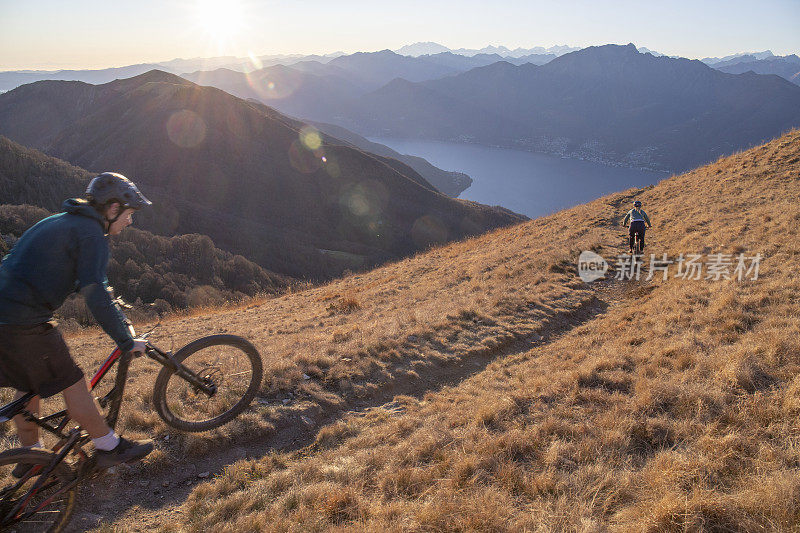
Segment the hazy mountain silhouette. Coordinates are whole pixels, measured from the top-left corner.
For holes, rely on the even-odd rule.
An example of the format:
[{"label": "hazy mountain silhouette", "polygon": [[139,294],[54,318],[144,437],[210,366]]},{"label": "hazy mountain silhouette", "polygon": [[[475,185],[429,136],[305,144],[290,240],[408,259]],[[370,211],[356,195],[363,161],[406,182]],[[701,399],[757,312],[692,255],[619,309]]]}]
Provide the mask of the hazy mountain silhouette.
[{"label": "hazy mountain silhouette", "polygon": [[132,77],[158,68],[175,73],[179,71],[148,63],[104,69],[82,70],[31,71],[18,71],[0,72],[0,91],[7,91],[22,85],[47,80],[81,81],[93,84],[107,83],[116,79]]},{"label": "hazy mountain silhouette", "polygon": [[739,74],[751,71],[757,74],[774,74],[782,77],[800,86],[800,57],[794,54],[785,56],[777,56],[759,59],[752,55],[743,56],[726,61],[717,63],[713,65],[714,69],[733,74]]},{"label": "hazy mountain silhouette", "polygon": [[463,141],[528,149],[609,162],[669,170],[688,168],[772,137],[800,123],[800,89],[780,77],[751,74],[733,75],[714,70],[701,62],[640,54],[632,44],[592,47],[558,57],[543,66],[499,62],[450,77],[418,83],[397,80],[359,99],[359,104],[341,124],[361,134]]},{"label": "hazy mountain silhouette", "polygon": [[210,236],[220,248],[241,254],[274,271],[299,277],[329,277],[351,268],[361,268],[409,254],[435,243],[460,238],[519,220],[519,216],[498,208],[452,199],[433,191],[418,174],[412,179],[384,161],[339,142],[304,134],[303,125],[265,106],[244,101],[215,88],[202,87],[166,72],[152,71],[136,77],[96,86],[78,82],[37,82],[0,95],[0,133],[92,171],[117,170],[138,181],[164,208],[160,217],[142,215],[144,227],[163,234],[196,232]]},{"label": "hazy mountain silhouette", "polygon": [[[217,87],[240,98],[253,99],[268,104],[281,112],[303,119],[307,117],[335,117],[344,107],[355,105],[358,97],[365,92],[364,86],[349,81],[345,76],[325,75],[321,76],[297,70],[299,64],[291,67],[277,66],[246,74],[225,69],[188,74],[181,76],[202,85]],[[342,127],[324,123],[313,123],[322,131],[362,150],[403,162],[411,168],[398,169],[407,176],[415,171],[436,189],[450,196],[456,197],[471,184],[471,178],[463,173],[446,171],[435,167],[422,158],[400,154],[383,145],[372,142]],[[326,66],[309,60],[302,65],[312,71],[313,65]]]},{"label": "hazy mountain silhouette", "polygon": [[553,54],[534,54],[522,56],[517,58],[507,57],[505,58],[497,54],[477,54],[473,56],[466,56],[455,54],[451,52],[438,53],[440,54],[418,56],[418,59],[443,65],[452,69],[463,72],[475,68],[492,64],[501,61],[506,61],[518,65],[526,63],[532,63],[538,65],[542,65],[557,57]]},{"label": "hazy mountain silhouette", "polygon": [[562,45],[558,45],[547,48],[539,46],[527,49],[520,47],[512,50],[504,46],[495,46],[491,45],[480,49],[469,49],[465,48],[451,49],[435,42],[419,42],[409,45],[404,46],[394,51],[398,54],[415,57],[429,55],[434,55],[442,53],[450,53],[470,57],[477,55],[496,55],[502,58],[518,58],[530,55],[551,55],[554,57],[580,49],[578,48]]},{"label": "hazy mountain silhouette", "polygon": [[443,170],[434,166],[423,158],[411,155],[401,154],[383,144],[375,143],[340,126],[318,122],[310,123],[326,134],[351,144],[364,151],[401,162],[410,167],[417,172],[441,192],[450,196],[456,197],[471,185],[472,179],[467,174],[460,172]]},{"label": "hazy mountain silhouette", "polygon": [[[305,71],[295,66],[276,65],[246,74],[226,69],[221,69],[184,74],[182,77],[200,85],[213,86],[241,98],[252,98],[275,108],[281,112],[301,118],[317,118],[334,116],[344,106],[348,106],[369,88],[366,85],[352,80],[346,72],[337,74],[337,68],[315,62],[304,62]],[[310,65],[319,65],[318,73],[311,72]]]},{"label": "hazy mountain silhouette", "polygon": [[47,80],[81,81],[93,84],[107,83],[116,79],[128,78],[156,69],[176,74],[213,70],[222,68],[242,72],[249,72],[273,65],[290,65],[304,61],[313,61],[325,63],[336,57],[345,54],[339,52],[322,56],[318,55],[286,54],[259,56],[256,61],[249,57],[222,56],[218,57],[184,59],[180,58],[162,62],[140,64],[101,69],[63,70],[24,70],[0,72],[0,92],[7,91],[24,84]]},{"label": "hazy mountain silhouette", "polygon": [[440,44],[433,42],[418,42],[413,44],[404,46],[394,51],[398,54],[415,57],[419,56],[436,54],[450,51],[450,49]]},{"label": "hazy mountain silhouette", "polygon": [[336,58],[330,61],[327,65],[346,71],[356,80],[376,88],[381,86],[396,78],[401,78],[411,81],[421,81],[433,79],[457,73],[458,70],[416,58],[399,55],[387,49],[379,52],[367,53],[357,53]]},{"label": "hazy mountain silhouette", "polygon": [[737,61],[743,57],[751,57],[755,59],[764,59],[774,57],[774,54],[769,50],[759,52],[743,52],[729,55],[722,57],[707,57],[700,60],[709,65],[714,65],[727,63],[731,61]]}]

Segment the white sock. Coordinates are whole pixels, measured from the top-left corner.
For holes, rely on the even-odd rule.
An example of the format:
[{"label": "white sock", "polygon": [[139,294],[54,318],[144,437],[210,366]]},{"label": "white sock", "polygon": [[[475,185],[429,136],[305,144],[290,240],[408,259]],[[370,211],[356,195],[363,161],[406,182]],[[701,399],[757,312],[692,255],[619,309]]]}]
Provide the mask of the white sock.
[{"label": "white sock", "polygon": [[112,429],[108,434],[100,438],[92,439],[93,444],[97,450],[108,451],[112,450],[118,445],[120,440]]}]

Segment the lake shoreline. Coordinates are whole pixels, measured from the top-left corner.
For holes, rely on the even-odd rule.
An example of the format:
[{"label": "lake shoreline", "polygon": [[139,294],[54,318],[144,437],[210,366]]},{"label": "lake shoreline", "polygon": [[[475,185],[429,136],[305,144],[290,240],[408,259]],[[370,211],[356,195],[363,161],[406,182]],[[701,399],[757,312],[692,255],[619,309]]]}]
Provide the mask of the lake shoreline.
[{"label": "lake shoreline", "polygon": [[[512,141],[506,144],[498,144],[477,142],[466,138],[440,139],[368,136],[369,140],[380,139],[401,142],[416,142],[447,143],[468,145],[519,151],[555,157],[562,159],[571,159],[590,162],[616,168],[626,168],[635,170],[659,173],[675,174],[679,171],[662,168],[655,165],[630,164],[613,157],[604,152],[586,149],[585,151],[578,150],[568,151],[562,146],[568,143],[555,140],[551,142],[538,141],[535,147],[530,144],[525,144],[525,140]],[[563,148],[555,148],[550,149],[542,148],[544,144],[559,145]],[[590,142],[586,142],[583,146],[593,144]],[[533,139],[528,142],[533,143]]]},{"label": "lake shoreline", "polygon": [[673,174],[668,172],[618,165],[610,165],[587,159],[501,146],[489,146],[473,142],[429,140],[372,137],[368,140],[385,145],[400,153],[422,157],[443,170],[463,172],[473,177],[473,184],[457,197],[489,205],[497,205],[532,218],[549,214],[591,200],[609,193],[630,188],[653,185]]}]

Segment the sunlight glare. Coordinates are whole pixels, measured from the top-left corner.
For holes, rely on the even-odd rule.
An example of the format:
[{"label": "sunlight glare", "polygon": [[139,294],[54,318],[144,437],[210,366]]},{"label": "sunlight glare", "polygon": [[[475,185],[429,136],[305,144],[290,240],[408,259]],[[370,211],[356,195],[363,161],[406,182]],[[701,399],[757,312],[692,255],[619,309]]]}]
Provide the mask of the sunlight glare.
[{"label": "sunlight glare", "polygon": [[243,29],[244,23],[244,15],[242,5],[238,2],[234,0],[198,0],[195,12],[197,25],[212,38],[219,42],[231,40],[235,36]]},{"label": "sunlight glare", "polygon": [[251,51],[248,51],[248,56],[255,70],[259,70],[263,68],[263,64],[261,60]]}]

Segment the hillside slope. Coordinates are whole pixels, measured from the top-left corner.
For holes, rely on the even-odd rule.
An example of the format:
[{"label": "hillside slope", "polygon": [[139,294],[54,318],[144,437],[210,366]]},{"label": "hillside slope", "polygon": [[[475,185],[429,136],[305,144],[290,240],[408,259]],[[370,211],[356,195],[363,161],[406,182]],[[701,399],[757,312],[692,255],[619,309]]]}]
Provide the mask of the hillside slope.
[{"label": "hillside slope", "polygon": [[[800,264],[796,225],[800,214],[794,199],[800,191],[800,132],[795,132],[762,146],[666,181],[639,194],[656,225],[649,251],[675,259],[682,253],[763,255],[758,278],[730,279],[688,280],[674,277],[591,286],[598,300],[592,317],[567,327],[562,335],[512,352],[459,384],[416,398],[400,398],[395,410],[382,409],[365,417],[351,416],[321,430],[314,446],[300,455],[270,455],[262,460],[240,462],[193,492],[182,527],[191,530],[213,525],[225,531],[294,529],[468,531],[574,530],[665,531],[790,531],[800,522],[796,418],[800,408],[800,356],[797,270]],[[492,235],[501,247],[505,232],[559,239],[547,230],[566,218],[582,221],[585,232],[571,246],[614,253],[618,238],[617,221],[630,196],[620,194]],[[524,256],[507,264],[510,270],[524,268]]]},{"label": "hillside slope", "polygon": [[[236,72],[226,69],[218,69],[214,71],[201,71],[181,76],[200,85],[216,87],[242,99],[254,99],[291,116],[295,116],[305,120],[315,117],[335,116],[343,106],[348,107],[366,92],[365,88],[347,79],[347,72],[343,70],[341,75],[323,72],[318,75],[312,70],[300,70],[305,66],[317,65],[327,70],[332,68],[314,61],[290,67],[279,65],[248,73]],[[466,174],[445,171],[434,166],[422,158],[400,154],[383,145],[371,142],[339,126],[314,122],[308,122],[332,137],[367,152],[400,161],[411,167],[444,194],[456,197],[471,184],[471,180]]]},{"label": "hillside slope", "polygon": [[[123,480],[151,479],[157,490],[124,483],[126,495],[82,502],[86,509],[128,529],[203,530],[469,531],[574,530],[598,531],[791,530],[800,518],[796,417],[800,411],[800,361],[798,299],[797,195],[800,191],[800,132],[794,131],[767,144],[667,180],[647,190],[621,192],[572,209],[433,250],[396,263],[259,305],[178,319],[164,325],[156,342],[183,341],[212,332],[236,332],[254,340],[264,356],[267,372],[259,401],[241,420],[213,434],[182,436],[166,429],[149,407],[152,369],[141,367],[133,382],[124,426],[129,434],[157,434],[160,449]],[[758,279],[681,279],[673,265],[667,278],[582,283],[574,271],[578,252],[592,249],[611,260],[624,249],[621,219],[633,196],[642,200],[656,227],[649,234],[648,252],[673,259],[698,253],[709,262],[715,253],[762,255]],[[69,339],[85,364],[103,357],[98,334]],[[203,469],[216,476],[189,493]],[[75,524],[88,528],[92,517],[84,515]]]}]

